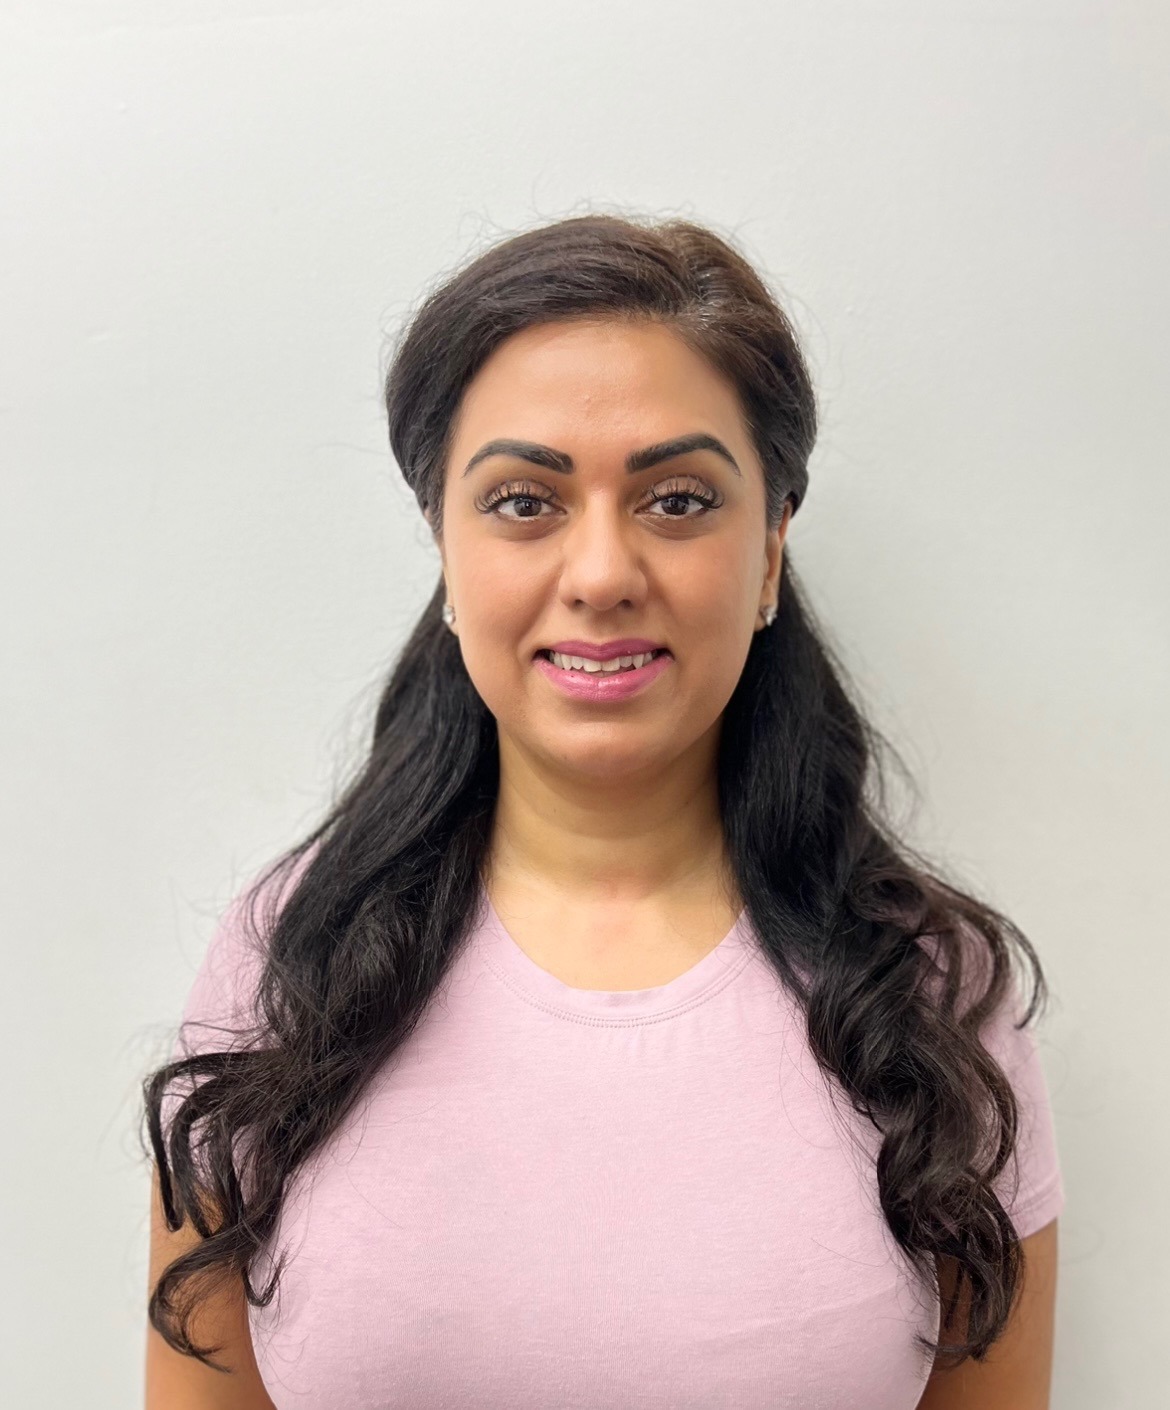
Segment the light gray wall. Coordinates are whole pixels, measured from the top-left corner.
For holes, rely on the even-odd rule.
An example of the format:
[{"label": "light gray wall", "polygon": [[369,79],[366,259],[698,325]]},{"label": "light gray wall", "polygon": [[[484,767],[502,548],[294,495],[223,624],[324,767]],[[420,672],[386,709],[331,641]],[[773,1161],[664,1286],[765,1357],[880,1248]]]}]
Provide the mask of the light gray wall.
[{"label": "light gray wall", "polygon": [[217,912],[246,875],[309,827],[333,781],[363,743],[378,680],[436,579],[437,560],[386,449],[378,386],[386,336],[433,278],[496,236],[558,216],[611,206],[690,215],[736,235],[783,292],[804,334],[826,411],[807,503],[788,538],[793,559],[926,793],[914,834],[1023,925],[1045,959],[1056,999],[1042,1038],[1066,1175],[1054,1406],[1075,1410],[1152,1405],[1163,1392],[1166,1128],[1168,610],[1165,391],[1168,357],[1167,8],[1153,0],[941,0],[550,5],[536,0],[329,4],[314,0],[8,0],[0,13],[0,383],[4,933],[6,1069],[2,1217],[5,1404],[106,1409],[140,1403],[148,1177],[134,1137],[140,1075],[162,1055]]}]

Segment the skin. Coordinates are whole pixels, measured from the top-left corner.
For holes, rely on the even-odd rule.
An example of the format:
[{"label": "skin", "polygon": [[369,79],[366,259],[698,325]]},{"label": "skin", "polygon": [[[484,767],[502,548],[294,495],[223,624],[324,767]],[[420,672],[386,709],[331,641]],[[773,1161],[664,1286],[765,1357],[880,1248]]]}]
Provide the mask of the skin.
[{"label": "skin", "polygon": [[[573,322],[524,330],[499,346],[466,390],[457,416],[445,481],[442,532],[436,536],[464,663],[499,726],[500,786],[485,877],[494,905],[512,935],[537,963],[577,987],[617,989],[661,985],[688,968],[727,934],[742,904],[729,870],[718,807],[715,770],[720,721],[766,607],[776,603],[788,514],[772,529],[765,524],[764,478],[733,387],[666,328]],[[1057,1246],[1055,1222],[1025,1241],[1025,1289],[1006,1335],[984,1363],[931,1374],[919,1410],[1047,1410]],[[219,1358],[238,1373],[224,1377],[172,1351],[148,1329],[146,1410],[273,1410],[257,1371],[241,1288],[225,1288],[209,1300],[195,1324],[195,1335],[227,1344]],[[535,649],[567,637],[598,641],[640,635],[669,647],[675,659],[657,682],[630,700],[596,707],[564,698],[531,664]],[[627,475],[624,460],[634,451],[698,431],[719,438],[738,466],[703,448]],[[490,456],[462,474],[475,453],[497,437],[536,443],[570,456],[575,469],[566,475],[515,456]],[[163,1222],[155,1178],[151,1227],[151,1286],[165,1265],[198,1238],[189,1227],[170,1235]],[[484,498],[503,486],[549,502],[516,501],[485,513]],[[687,497],[654,504],[655,495],[697,493],[718,501],[708,512]],[[597,941],[597,933],[623,936],[620,950]]]},{"label": "skin", "polygon": [[[446,473],[440,553],[464,663],[499,725],[500,785],[486,874],[493,903],[516,940],[539,964],[580,987],[630,988],[680,973],[727,934],[742,904],[729,875],[717,799],[715,767],[721,718],[767,606],[775,604],[789,514],[772,530],[765,523],[764,479],[733,386],[663,326],[561,323],[526,329],[498,347],[466,389],[457,416]],[[532,665],[535,649],[569,637],[598,643],[623,636],[641,636],[668,647],[674,659],[660,678],[632,699],[599,706],[567,699]],[[695,432],[717,437],[735,460],[702,448],[629,474],[624,463],[631,452]],[[492,454],[464,472],[477,451],[498,437],[535,443],[572,458],[573,473],[559,473],[516,455]],[[530,497],[489,507],[501,488]],[[620,954],[595,937],[623,934]]]},{"label": "skin", "polygon": [[[992,1346],[982,1364],[969,1359],[957,1368],[945,1369],[935,1366],[919,1402],[918,1410],[1049,1410],[1053,1357],[1058,1255],[1058,1220],[1052,1222],[1021,1241],[1024,1260],[1022,1291],[1004,1333]],[[954,1264],[949,1260],[940,1266],[940,1281],[945,1297],[954,1288]],[[952,1332],[941,1338],[949,1343],[957,1339]],[[968,1299],[960,1298],[960,1308],[964,1315]]]},{"label": "skin", "polygon": [[[255,1360],[242,1282],[218,1289],[201,1304],[193,1319],[192,1335],[199,1344],[223,1347],[213,1358],[232,1372],[220,1373],[172,1349],[148,1324],[145,1363],[145,1410],[276,1410],[265,1389]],[[149,1288],[153,1288],[165,1267],[200,1241],[200,1236],[189,1222],[173,1234],[166,1227],[156,1170],[152,1186],[150,1231]]]}]

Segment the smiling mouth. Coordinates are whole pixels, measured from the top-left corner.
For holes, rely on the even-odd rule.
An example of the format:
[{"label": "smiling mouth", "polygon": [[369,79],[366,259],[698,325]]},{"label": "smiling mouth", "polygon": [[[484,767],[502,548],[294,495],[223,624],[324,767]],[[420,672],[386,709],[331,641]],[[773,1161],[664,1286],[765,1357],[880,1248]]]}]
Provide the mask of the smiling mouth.
[{"label": "smiling mouth", "polygon": [[589,659],[556,653],[542,648],[535,654],[561,669],[580,675],[601,676],[617,675],[639,669],[661,656],[670,654],[667,648],[657,648],[650,652],[632,654],[613,658],[618,664],[597,662]]}]

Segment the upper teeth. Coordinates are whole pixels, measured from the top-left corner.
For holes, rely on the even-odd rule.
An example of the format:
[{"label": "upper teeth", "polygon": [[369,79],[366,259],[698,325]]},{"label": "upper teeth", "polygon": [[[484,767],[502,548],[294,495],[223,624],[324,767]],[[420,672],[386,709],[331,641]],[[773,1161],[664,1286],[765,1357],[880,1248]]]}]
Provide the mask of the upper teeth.
[{"label": "upper teeth", "polygon": [[612,672],[632,666],[640,667],[652,659],[655,653],[651,652],[616,657],[606,661],[597,661],[583,657],[564,655],[550,650],[549,654],[553,663],[562,669],[583,669],[590,672]]}]

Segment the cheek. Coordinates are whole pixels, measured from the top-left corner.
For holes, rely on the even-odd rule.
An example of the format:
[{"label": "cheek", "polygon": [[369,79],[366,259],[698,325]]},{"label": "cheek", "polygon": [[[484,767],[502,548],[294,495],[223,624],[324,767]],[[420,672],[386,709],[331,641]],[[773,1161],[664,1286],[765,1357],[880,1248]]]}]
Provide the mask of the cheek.
[{"label": "cheek", "polygon": [[514,557],[505,563],[485,549],[465,558],[468,568],[459,581],[459,619],[462,624],[461,649],[467,669],[484,700],[496,715],[508,715],[510,702],[522,684],[527,663],[521,650],[533,637],[539,602],[518,578]]},{"label": "cheek", "polygon": [[461,618],[473,627],[476,638],[486,636],[498,643],[523,617],[524,606],[529,594],[524,587],[522,565],[516,553],[506,551],[512,546],[493,542],[490,536],[471,532],[453,540],[451,547],[452,585]]},{"label": "cheek", "polygon": [[[679,635],[677,654],[681,656],[689,693],[714,699],[721,708],[740,675],[750,647],[763,569],[761,565],[754,577],[750,571],[751,549],[743,541],[700,555],[679,574],[671,589],[670,617]],[[694,670],[685,670],[689,662]]]},{"label": "cheek", "polygon": [[466,633],[461,642],[461,651],[465,667],[477,692],[492,715],[500,722],[516,728],[523,716],[525,695],[524,666],[514,652],[493,643],[493,627],[478,620]]},{"label": "cheek", "polygon": [[668,591],[671,601],[671,614],[678,624],[689,631],[692,624],[703,631],[716,630],[732,638],[736,636],[741,622],[750,619],[753,594],[758,592],[758,578],[754,585],[748,570],[750,551],[740,540],[717,541],[713,539],[701,546],[705,550],[683,558],[671,567]]}]

